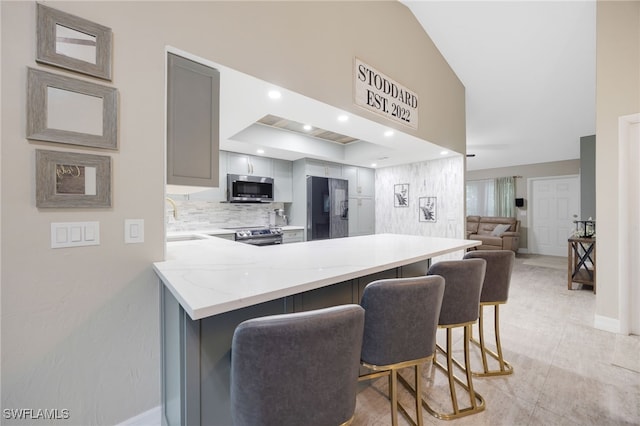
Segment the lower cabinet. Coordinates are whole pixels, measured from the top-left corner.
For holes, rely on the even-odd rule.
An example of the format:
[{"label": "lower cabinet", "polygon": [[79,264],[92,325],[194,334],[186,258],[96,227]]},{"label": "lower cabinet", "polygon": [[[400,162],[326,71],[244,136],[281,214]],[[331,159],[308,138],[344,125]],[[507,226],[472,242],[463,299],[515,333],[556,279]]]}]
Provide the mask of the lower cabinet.
[{"label": "lower cabinet", "polygon": [[300,230],[284,230],[283,233],[283,242],[284,244],[291,243],[300,242],[304,241],[304,232],[301,228]]},{"label": "lower cabinet", "polygon": [[351,303],[359,304],[365,286],[375,280],[419,275],[429,267],[429,261],[423,261],[416,264],[409,264],[335,284],[196,320],[192,320],[184,310],[169,289],[160,282],[162,399],[162,426],[187,425],[225,426],[232,424],[230,409],[230,353],[234,329],[244,320],[269,315],[298,312]]}]

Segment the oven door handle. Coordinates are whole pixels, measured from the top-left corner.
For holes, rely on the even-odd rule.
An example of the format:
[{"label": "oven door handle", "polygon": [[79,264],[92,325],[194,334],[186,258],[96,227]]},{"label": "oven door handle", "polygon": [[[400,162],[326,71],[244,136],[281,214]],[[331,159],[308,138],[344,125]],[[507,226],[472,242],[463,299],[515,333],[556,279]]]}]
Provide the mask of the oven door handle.
[{"label": "oven door handle", "polygon": [[282,244],[282,238],[249,238],[247,239],[237,240],[235,241],[258,246],[260,246]]}]

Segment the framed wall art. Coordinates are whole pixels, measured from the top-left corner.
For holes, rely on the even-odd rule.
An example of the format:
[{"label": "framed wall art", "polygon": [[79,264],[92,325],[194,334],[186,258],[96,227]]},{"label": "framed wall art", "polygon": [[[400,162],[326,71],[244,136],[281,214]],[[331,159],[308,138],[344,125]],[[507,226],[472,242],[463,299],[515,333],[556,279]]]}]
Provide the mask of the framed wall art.
[{"label": "framed wall art", "polygon": [[101,25],[87,20],[37,3],[37,50],[36,61],[42,63],[89,75],[111,81],[112,59],[112,32],[110,28]]},{"label": "framed wall art", "polygon": [[35,69],[28,68],[27,123],[27,138],[29,139],[109,149],[117,149],[117,122],[118,94],[117,89]]},{"label": "framed wall art", "polygon": [[110,156],[42,150],[36,150],[36,207],[41,208],[105,208],[111,206],[111,160]]},{"label": "framed wall art", "polygon": [[409,184],[394,184],[394,207],[409,207]]},{"label": "framed wall art", "polygon": [[437,197],[419,197],[419,222],[437,222]]}]

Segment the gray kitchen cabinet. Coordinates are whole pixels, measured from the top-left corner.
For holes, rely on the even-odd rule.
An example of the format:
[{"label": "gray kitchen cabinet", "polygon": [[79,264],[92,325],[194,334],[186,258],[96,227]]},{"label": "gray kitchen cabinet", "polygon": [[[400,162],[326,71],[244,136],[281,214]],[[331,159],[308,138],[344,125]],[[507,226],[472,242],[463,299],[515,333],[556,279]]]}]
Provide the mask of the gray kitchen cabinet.
[{"label": "gray kitchen cabinet", "polygon": [[349,183],[349,197],[374,197],[375,193],[375,170],[369,168],[353,166],[343,166],[342,171],[343,173],[343,177],[347,179]]},{"label": "gray kitchen cabinet", "polygon": [[343,173],[349,184],[349,236],[369,235],[375,233],[375,170],[369,168],[353,166],[343,166]]},{"label": "gray kitchen cabinet", "polygon": [[249,175],[271,177],[273,176],[273,166],[272,159],[270,158],[255,156],[244,154],[229,152],[227,159],[227,172],[231,174]]},{"label": "gray kitchen cabinet", "polygon": [[374,198],[367,197],[355,198],[349,197],[349,236],[369,235],[375,233],[375,207]]},{"label": "gray kitchen cabinet", "polygon": [[219,154],[220,158],[218,174],[219,174],[219,183],[218,187],[196,192],[194,191],[189,193],[188,199],[191,200],[216,201],[227,201],[226,189],[227,187],[226,172],[226,167],[227,151],[220,151]]},{"label": "gray kitchen cabinet", "polygon": [[306,174],[312,176],[328,177],[337,178],[342,178],[342,165],[340,164],[334,163],[311,159],[306,159]]},{"label": "gray kitchen cabinet", "polygon": [[303,229],[298,229],[300,230],[283,230],[283,243],[285,244],[289,243],[302,242],[304,241],[304,233]]},{"label": "gray kitchen cabinet", "polygon": [[274,202],[293,202],[292,179],[292,165],[291,161],[277,159],[273,159],[274,196]]},{"label": "gray kitchen cabinet", "polygon": [[167,100],[167,184],[212,187],[219,187],[219,114],[220,76],[218,70],[170,53],[168,57]]}]

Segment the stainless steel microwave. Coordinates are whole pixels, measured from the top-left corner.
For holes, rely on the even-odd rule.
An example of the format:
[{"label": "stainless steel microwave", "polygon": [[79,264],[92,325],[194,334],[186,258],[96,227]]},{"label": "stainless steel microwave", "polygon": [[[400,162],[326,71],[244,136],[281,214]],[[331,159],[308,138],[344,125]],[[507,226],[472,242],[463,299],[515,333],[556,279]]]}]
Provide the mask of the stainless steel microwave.
[{"label": "stainless steel microwave", "polygon": [[227,174],[227,202],[272,202],[274,193],[274,182],[273,178],[247,175]]}]

